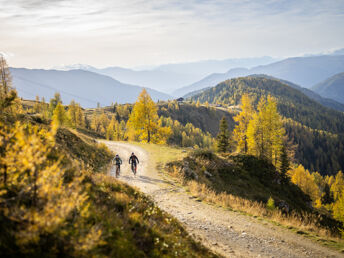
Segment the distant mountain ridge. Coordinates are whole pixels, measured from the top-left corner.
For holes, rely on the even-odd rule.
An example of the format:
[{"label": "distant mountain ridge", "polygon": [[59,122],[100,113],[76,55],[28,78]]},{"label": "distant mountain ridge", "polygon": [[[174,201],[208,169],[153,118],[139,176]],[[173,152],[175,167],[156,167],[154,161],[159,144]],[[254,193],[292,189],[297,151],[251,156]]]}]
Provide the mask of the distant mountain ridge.
[{"label": "distant mountain ridge", "polygon": [[314,86],[311,89],[320,95],[324,97],[333,99],[339,102],[344,104],[344,72],[337,74]]},{"label": "distant mountain ridge", "polygon": [[[45,97],[46,101],[53,97],[55,92],[59,92],[64,103],[68,104],[73,99],[78,102],[84,107],[96,107],[98,102],[102,106],[107,106],[113,103],[131,103],[135,102],[139,94],[143,88],[141,87],[122,83],[110,77],[83,70],[60,71],[54,70],[31,69],[19,68],[10,68],[13,79],[13,86],[17,89],[19,96],[28,99],[34,99],[36,95],[41,97]],[[173,98],[166,94],[147,88],[148,93],[150,94],[153,100],[167,100]]]},{"label": "distant mountain ridge", "polygon": [[242,68],[232,69],[225,73],[212,74],[197,82],[179,89],[173,92],[173,95],[178,96],[183,96],[193,91],[196,91],[205,88],[214,86],[219,83],[228,79],[255,74],[265,74],[285,80],[289,81],[302,87],[309,88],[315,84],[320,82],[335,74],[344,71],[344,55],[326,55],[322,56],[299,57],[290,58],[266,65],[258,66],[250,69]]},{"label": "distant mountain ridge", "polygon": [[209,60],[185,63],[166,64],[155,67],[151,69],[139,70],[119,67],[115,66],[102,68],[97,68],[89,65],[79,64],[55,67],[55,69],[60,70],[69,71],[67,70],[81,69],[109,76],[124,83],[142,86],[154,89],[163,92],[170,93],[183,85],[187,85],[199,80],[208,75],[215,72],[222,73],[238,66],[250,68],[254,66],[272,63],[278,59],[270,57],[257,57],[255,58],[242,58],[218,60]]},{"label": "distant mountain ridge", "polygon": [[311,99],[326,107],[331,108],[335,110],[344,112],[344,104],[343,104],[332,99],[323,97],[317,93],[311,90],[300,86],[285,80],[282,80],[271,76],[263,75],[251,75],[247,77],[258,77],[270,79],[277,80],[293,88],[298,90],[304,94]]}]

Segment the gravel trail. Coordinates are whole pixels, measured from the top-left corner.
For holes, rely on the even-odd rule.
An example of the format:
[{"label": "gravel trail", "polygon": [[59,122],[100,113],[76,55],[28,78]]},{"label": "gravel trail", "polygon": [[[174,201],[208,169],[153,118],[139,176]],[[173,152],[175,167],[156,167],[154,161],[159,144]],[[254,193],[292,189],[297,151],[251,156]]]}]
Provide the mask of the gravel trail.
[{"label": "gravel trail", "polygon": [[[217,253],[226,257],[344,257],[341,253],[335,251],[327,248],[288,230],[260,220],[231,211],[220,208],[198,201],[188,194],[184,189],[158,174],[155,168],[156,166],[153,161],[150,161],[148,153],[141,148],[130,144],[120,142],[102,141],[115,153],[119,154],[123,161],[123,165],[121,168],[121,175],[119,179],[129,184],[138,188],[143,192],[151,196],[159,207],[172,215],[182,222],[188,231],[195,239],[199,240],[206,246]],[[138,168],[138,172],[136,176],[132,174],[128,161],[129,157],[132,152],[136,154],[140,161]],[[115,176],[115,169],[111,168],[110,174]]]}]

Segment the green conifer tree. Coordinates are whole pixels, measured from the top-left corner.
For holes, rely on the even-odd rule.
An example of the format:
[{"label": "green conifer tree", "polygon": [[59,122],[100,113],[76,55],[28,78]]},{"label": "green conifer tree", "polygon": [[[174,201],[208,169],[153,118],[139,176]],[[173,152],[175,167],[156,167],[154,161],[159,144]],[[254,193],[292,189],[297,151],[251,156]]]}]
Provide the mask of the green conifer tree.
[{"label": "green conifer tree", "polygon": [[225,117],[223,117],[220,122],[220,126],[218,135],[217,136],[217,147],[219,152],[227,152],[229,148],[229,133],[227,121]]}]

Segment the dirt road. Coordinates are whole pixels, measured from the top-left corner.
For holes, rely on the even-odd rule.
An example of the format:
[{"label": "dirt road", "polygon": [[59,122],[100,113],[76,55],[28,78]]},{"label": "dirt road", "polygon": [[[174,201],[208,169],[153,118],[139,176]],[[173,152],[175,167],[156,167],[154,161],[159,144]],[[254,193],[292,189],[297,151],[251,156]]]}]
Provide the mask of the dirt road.
[{"label": "dirt road", "polygon": [[[205,246],[226,257],[344,257],[344,255],[317,244],[310,240],[275,225],[257,219],[200,202],[185,192],[184,188],[174,185],[171,181],[164,179],[157,173],[154,162],[150,161],[148,153],[144,150],[136,146],[125,143],[103,141],[112,151],[119,154],[123,160],[123,165],[121,168],[121,175],[119,179],[133,186],[137,187],[143,192],[151,196],[160,208],[171,214],[182,222],[190,234],[202,242]],[[130,170],[128,160],[131,152],[135,152],[140,161],[138,168],[138,173],[135,177]],[[114,176],[116,171],[113,168],[110,173]]]}]

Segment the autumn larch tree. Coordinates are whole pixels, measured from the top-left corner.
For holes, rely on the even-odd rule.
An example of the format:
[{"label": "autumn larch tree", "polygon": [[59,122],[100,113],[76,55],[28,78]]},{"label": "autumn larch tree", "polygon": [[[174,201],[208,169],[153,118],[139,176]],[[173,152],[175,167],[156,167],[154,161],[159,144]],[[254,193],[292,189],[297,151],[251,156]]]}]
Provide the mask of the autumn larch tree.
[{"label": "autumn larch tree", "polygon": [[54,96],[55,97],[50,99],[49,108],[49,113],[50,117],[53,116],[53,113],[57,105],[60,103],[62,104],[62,102],[60,94],[57,91]]},{"label": "autumn larch tree", "polygon": [[218,135],[217,136],[217,147],[219,152],[223,152],[224,153],[228,151],[229,147],[229,133],[227,121],[225,117],[223,117],[220,122],[219,131]]},{"label": "autumn larch tree", "polygon": [[135,133],[141,141],[151,143],[149,142],[161,143],[165,142],[171,133],[171,129],[161,127],[158,122],[159,118],[157,113],[157,109],[156,105],[151,98],[145,89],[143,89],[138,98],[134,106],[129,118],[128,123],[128,127],[135,132]]},{"label": "autumn larch tree", "polygon": [[252,119],[251,119],[247,128],[247,137],[248,149],[249,153],[258,157],[269,161],[274,164],[278,168],[280,168],[280,159],[282,152],[283,140],[285,133],[282,122],[281,118],[277,110],[277,104],[275,100],[269,95],[267,101],[263,98],[259,101],[258,108],[258,114],[254,114]]},{"label": "autumn larch tree", "polygon": [[52,115],[53,123],[54,123],[58,126],[64,126],[69,122],[67,117],[66,112],[62,104],[60,103],[58,103],[54,111],[53,112],[53,117]]},{"label": "autumn larch tree", "polygon": [[254,112],[254,110],[252,106],[252,101],[248,94],[244,94],[241,99],[241,107],[242,111],[237,115],[233,118],[238,124],[236,126],[233,132],[233,138],[237,143],[237,152],[242,153],[247,153],[248,149],[247,142],[247,131],[248,125],[253,116]]}]

